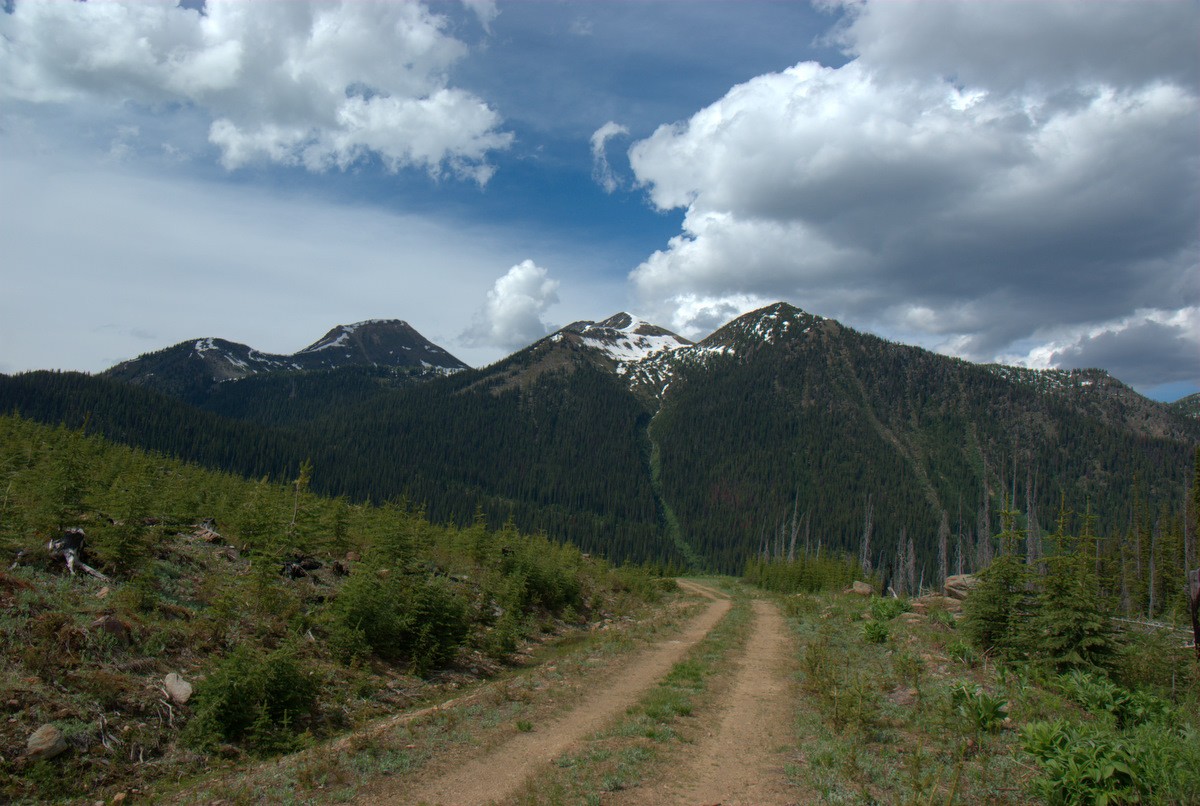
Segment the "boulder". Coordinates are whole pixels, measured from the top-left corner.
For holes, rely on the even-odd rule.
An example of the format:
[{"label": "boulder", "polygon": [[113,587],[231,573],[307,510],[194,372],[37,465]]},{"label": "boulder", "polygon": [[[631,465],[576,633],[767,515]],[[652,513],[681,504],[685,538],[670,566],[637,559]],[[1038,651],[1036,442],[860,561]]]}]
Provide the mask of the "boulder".
[{"label": "boulder", "polygon": [[192,685],[177,673],[172,672],[166,675],[163,681],[163,687],[172,703],[179,705],[183,705],[187,703],[192,695],[193,689]]},{"label": "boulder", "polygon": [[947,577],[944,585],[945,595],[949,598],[961,601],[966,599],[973,588],[979,584],[979,578],[970,574],[964,574],[960,575],[954,575]]},{"label": "boulder", "polygon": [[855,581],[852,585],[844,590],[843,593],[853,594],[870,597],[874,592],[872,587],[868,583],[861,581]]},{"label": "boulder", "polygon": [[68,744],[60,729],[53,725],[47,724],[40,727],[28,737],[27,742],[26,758],[33,761],[52,759],[60,755],[68,749]]}]

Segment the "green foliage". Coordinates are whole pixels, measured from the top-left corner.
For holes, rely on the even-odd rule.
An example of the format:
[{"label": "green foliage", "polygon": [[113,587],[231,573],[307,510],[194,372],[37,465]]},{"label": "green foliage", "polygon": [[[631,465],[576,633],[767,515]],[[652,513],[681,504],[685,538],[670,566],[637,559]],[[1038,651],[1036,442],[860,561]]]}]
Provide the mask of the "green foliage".
[{"label": "green foliage", "polygon": [[970,644],[960,639],[955,639],[947,644],[946,651],[949,657],[954,660],[969,666],[974,666],[978,664],[979,660],[979,656]]},{"label": "green foliage", "polygon": [[1029,615],[1027,583],[1029,579],[1027,566],[1015,552],[1015,548],[1023,539],[1023,535],[1014,528],[1015,513],[1007,510],[1004,514],[1005,528],[1001,535],[1004,551],[990,566],[979,573],[980,581],[964,603],[963,632],[981,651],[998,654],[1007,658],[1019,658],[1025,654],[1026,626]]},{"label": "green foliage", "polygon": [[1099,727],[1055,722],[1035,722],[1025,726],[1022,732],[1024,749],[1039,762],[1043,774],[1035,781],[1035,788],[1042,801],[1053,806],[1098,805],[1138,802],[1137,759],[1123,739]]},{"label": "green foliage", "polygon": [[973,730],[988,733],[994,733],[1002,727],[1008,715],[1008,701],[988,694],[981,686],[973,686],[963,683],[951,688],[951,704],[954,710],[967,721]]},{"label": "green foliage", "polygon": [[867,643],[880,644],[887,642],[889,635],[889,628],[886,622],[871,620],[863,622],[862,629],[863,638]]},{"label": "green foliage", "polygon": [[331,635],[342,657],[355,657],[366,647],[384,660],[406,660],[417,673],[424,674],[450,660],[467,635],[470,627],[466,604],[443,579],[410,577],[368,568],[353,575],[342,589],[333,605],[334,627]]},{"label": "green foliage", "polygon": [[850,556],[812,556],[801,554],[792,560],[780,559],[767,560],[755,559],[747,562],[743,574],[743,580],[766,590],[784,593],[813,593],[842,589],[855,580],[859,572],[857,561]]},{"label": "green foliage", "polygon": [[902,613],[911,611],[911,605],[906,598],[886,597],[876,597],[871,600],[870,607],[872,618],[877,621],[882,622],[890,621]]},{"label": "green foliage", "polygon": [[185,729],[185,741],[199,748],[210,749],[220,742],[244,742],[252,748],[267,751],[290,748],[298,726],[314,711],[318,685],[294,651],[288,646],[267,654],[247,645],[240,645],[218,662],[206,678],[197,684],[194,697],[195,716]]},{"label": "green foliage", "polygon": [[1169,702],[1144,691],[1130,691],[1097,674],[1076,669],[1058,678],[1057,687],[1068,697],[1082,706],[1095,720],[1078,724],[1062,721],[1032,723],[1023,730],[1024,748],[1039,761],[1043,773],[1036,783],[1038,791],[1049,803],[1194,802],[1200,795],[1200,735]]},{"label": "green foliage", "polygon": [[1035,612],[1029,624],[1031,634],[1028,642],[1029,654],[1057,671],[1080,668],[1105,669],[1110,667],[1117,650],[1111,620],[1101,596],[1094,560],[1086,554],[1090,541],[1065,535],[1065,524],[1068,513],[1062,512],[1059,519],[1059,528],[1053,539],[1059,553],[1046,559],[1047,572],[1041,580]]},{"label": "green foliage", "polygon": [[1174,710],[1169,702],[1144,691],[1129,691],[1106,678],[1092,673],[1076,670],[1059,677],[1057,682],[1058,688],[1068,697],[1081,705],[1092,714],[1110,715],[1119,730],[1151,722],[1166,724],[1172,721]]}]

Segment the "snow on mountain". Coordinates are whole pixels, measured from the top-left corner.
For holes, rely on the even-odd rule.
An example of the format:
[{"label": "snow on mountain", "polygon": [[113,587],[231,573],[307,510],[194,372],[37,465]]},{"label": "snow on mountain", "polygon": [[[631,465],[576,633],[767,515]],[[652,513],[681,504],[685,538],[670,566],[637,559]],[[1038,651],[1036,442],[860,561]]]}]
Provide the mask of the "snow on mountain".
[{"label": "snow on mountain", "polygon": [[600,322],[580,321],[567,326],[563,331],[577,334],[579,345],[598,351],[616,363],[618,374],[624,374],[627,365],[661,353],[688,347],[692,342],[669,331],[631,314],[622,312]]}]

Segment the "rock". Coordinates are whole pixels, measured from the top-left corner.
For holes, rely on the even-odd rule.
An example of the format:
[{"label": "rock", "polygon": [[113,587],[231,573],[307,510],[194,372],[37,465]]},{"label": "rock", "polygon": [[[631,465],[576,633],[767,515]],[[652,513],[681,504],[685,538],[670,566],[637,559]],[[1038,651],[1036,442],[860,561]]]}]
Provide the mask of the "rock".
[{"label": "rock", "polygon": [[933,610],[942,609],[954,612],[961,610],[961,601],[937,594],[928,594],[910,601],[910,603],[914,612],[926,614]]},{"label": "rock", "polygon": [[179,705],[183,705],[187,703],[192,695],[193,689],[192,685],[178,674],[173,672],[166,675],[163,681],[163,685],[171,702]]},{"label": "rock", "polygon": [[110,804],[122,804],[126,802],[128,796],[126,792],[120,792],[113,796],[114,797],[110,800]]},{"label": "rock", "polygon": [[110,592],[110,588],[107,586],[103,586],[96,594],[96,598],[100,599],[104,599],[108,596]]},{"label": "rock", "polygon": [[855,594],[862,596],[870,596],[874,593],[873,589],[868,583],[861,581],[855,581],[852,585],[844,590],[843,593]]},{"label": "rock", "polygon": [[922,623],[926,618],[917,612],[905,612],[898,615],[899,620],[909,624]]},{"label": "rock", "polygon": [[90,629],[104,632],[112,636],[119,642],[123,644],[129,644],[132,634],[131,626],[115,616],[109,615],[104,615],[92,622]]},{"label": "rock", "polygon": [[26,758],[34,761],[51,759],[60,755],[68,749],[68,744],[60,729],[53,725],[48,724],[40,727],[27,739],[27,745]]},{"label": "rock", "polygon": [[946,578],[944,588],[946,597],[957,600],[965,600],[973,588],[978,585],[980,580],[976,576],[968,574],[953,575]]}]

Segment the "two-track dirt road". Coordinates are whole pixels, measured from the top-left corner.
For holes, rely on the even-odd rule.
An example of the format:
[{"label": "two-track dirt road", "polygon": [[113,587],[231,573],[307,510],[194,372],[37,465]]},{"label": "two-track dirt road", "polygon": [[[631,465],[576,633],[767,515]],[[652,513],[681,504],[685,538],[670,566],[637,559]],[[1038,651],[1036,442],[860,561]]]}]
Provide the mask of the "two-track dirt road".
[{"label": "two-track dirt road", "polygon": [[[618,804],[788,804],[781,751],[789,742],[792,707],[789,694],[789,633],[774,604],[756,599],[750,636],[724,687],[722,700],[698,718],[709,722],[704,734],[670,770],[664,779],[605,799]],[[727,596],[705,586],[681,580],[681,586],[710,599],[710,604],[677,635],[633,656],[606,684],[591,692],[573,708],[533,732],[518,734],[449,770],[440,771],[417,782],[399,779],[374,782],[361,790],[358,802],[374,804],[434,804],[460,806],[506,802],[525,789],[527,781],[565,752],[622,715],[719,623],[732,607]]]}]

